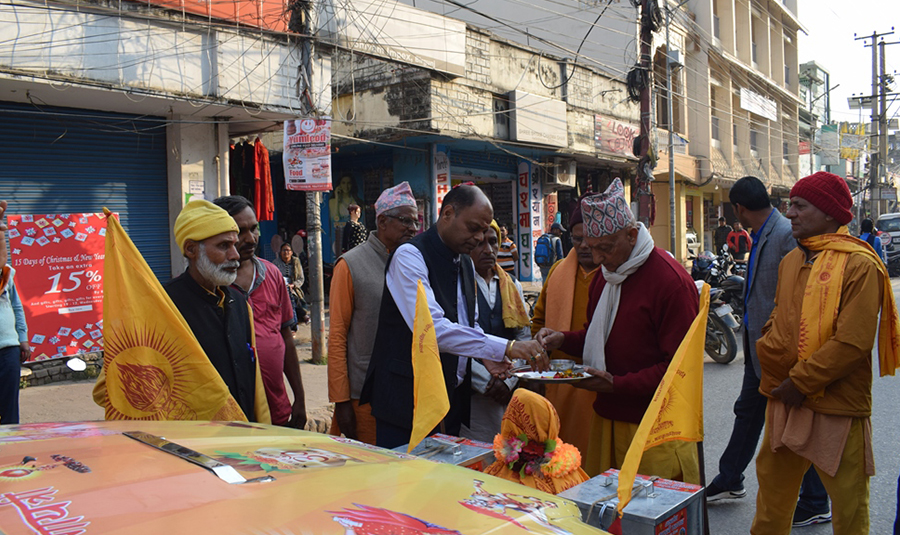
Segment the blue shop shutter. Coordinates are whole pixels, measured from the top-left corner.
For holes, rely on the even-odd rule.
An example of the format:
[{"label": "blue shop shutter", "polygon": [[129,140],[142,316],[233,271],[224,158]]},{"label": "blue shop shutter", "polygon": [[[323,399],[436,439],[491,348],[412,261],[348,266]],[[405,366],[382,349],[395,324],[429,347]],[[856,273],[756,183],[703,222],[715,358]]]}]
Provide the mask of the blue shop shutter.
[{"label": "blue shop shutter", "polygon": [[163,118],[132,116],[77,109],[42,107],[0,101],[0,199],[9,200],[9,212],[16,214],[45,214],[99,212],[105,207],[118,213],[123,226],[157,276],[162,282],[170,279],[170,264],[165,122]]}]

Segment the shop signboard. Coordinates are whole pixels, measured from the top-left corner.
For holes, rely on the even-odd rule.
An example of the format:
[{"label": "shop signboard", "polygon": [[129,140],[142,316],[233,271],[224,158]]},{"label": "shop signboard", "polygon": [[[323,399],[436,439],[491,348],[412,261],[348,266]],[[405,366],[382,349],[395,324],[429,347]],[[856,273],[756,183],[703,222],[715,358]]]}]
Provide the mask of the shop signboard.
[{"label": "shop signboard", "polygon": [[15,285],[24,308],[33,361],[102,349],[103,264],[106,228],[105,215],[93,213],[70,214],[24,214],[8,216],[10,256],[11,266],[16,269]]},{"label": "shop signboard", "polygon": [[519,252],[519,280],[524,281],[536,281],[535,274],[540,272],[535,267],[533,256],[534,243],[542,235],[542,190],[540,182],[531,163],[526,161],[520,161],[518,168],[516,206],[518,217],[517,247]]},{"label": "shop signboard", "polygon": [[331,117],[309,117],[284,121],[284,144],[283,161],[285,184],[286,190],[303,191],[332,191],[331,168]]}]

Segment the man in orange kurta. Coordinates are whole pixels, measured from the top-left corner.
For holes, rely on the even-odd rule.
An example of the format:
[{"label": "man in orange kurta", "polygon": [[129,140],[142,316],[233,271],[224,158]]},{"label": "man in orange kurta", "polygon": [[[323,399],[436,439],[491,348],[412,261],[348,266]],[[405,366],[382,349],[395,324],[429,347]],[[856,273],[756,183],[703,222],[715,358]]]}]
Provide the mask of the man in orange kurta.
[{"label": "man in orange kurta", "polygon": [[[567,256],[552,266],[535,307],[532,322],[532,337],[544,326],[559,331],[581,330],[586,322],[590,284],[599,270],[590,249],[584,241],[584,231],[580,206],[573,211],[569,224],[573,245]],[[596,397],[596,393],[564,384],[547,384],[545,396],[557,410],[560,420],[559,436],[565,441],[575,446],[584,454],[589,446],[590,426],[589,419],[593,413],[593,403]],[[583,359],[579,356],[571,356],[557,349],[550,358],[573,360],[580,364]]]},{"label": "man in orange kurta", "polygon": [[761,368],[760,393],[768,397],[764,440],[756,460],[759,485],[756,514],[750,533],[757,535],[786,535],[791,531],[792,517],[804,473],[813,465],[832,499],[834,534],[867,534],[869,530],[869,477],[874,474],[870,420],[872,400],[872,350],[878,329],[880,372],[894,375],[900,346],[900,327],[889,278],[880,259],[866,243],[849,235],[846,225],[852,220],[852,196],[843,178],[821,171],[797,182],[790,192],[791,207],[787,214],[799,246],[785,256],[780,265],[775,307],[756,346]]}]

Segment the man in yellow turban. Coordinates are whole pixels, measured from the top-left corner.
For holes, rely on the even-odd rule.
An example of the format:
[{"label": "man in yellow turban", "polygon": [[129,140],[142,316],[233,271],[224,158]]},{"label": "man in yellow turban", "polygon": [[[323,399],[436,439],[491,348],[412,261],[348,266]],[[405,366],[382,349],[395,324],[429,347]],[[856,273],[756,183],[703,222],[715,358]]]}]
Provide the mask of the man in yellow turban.
[{"label": "man in yellow turban", "polygon": [[175,240],[188,262],[188,268],[182,275],[164,284],[164,288],[185,319],[211,362],[227,386],[232,396],[250,421],[256,421],[254,409],[255,402],[256,366],[253,344],[252,322],[246,297],[239,291],[230,287],[236,278],[240,255],[235,247],[238,242],[238,226],[228,212],[208,201],[192,200],[184,208],[175,221]]}]

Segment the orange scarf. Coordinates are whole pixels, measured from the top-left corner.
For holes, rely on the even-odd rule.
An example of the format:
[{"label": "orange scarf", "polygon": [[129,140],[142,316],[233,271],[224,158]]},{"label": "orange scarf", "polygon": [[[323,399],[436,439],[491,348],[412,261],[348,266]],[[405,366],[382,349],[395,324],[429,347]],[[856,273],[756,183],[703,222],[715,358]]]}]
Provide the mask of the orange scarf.
[{"label": "orange scarf", "polygon": [[[546,284],[546,294],[545,315],[546,327],[558,331],[567,331],[573,328],[571,324],[574,298],[575,279],[578,273],[579,265],[576,249],[573,247],[565,258],[556,264],[553,269],[548,275],[548,280]],[[580,324],[577,328],[581,328]]]},{"label": "orange scarf", "polygon": [[2,268],[2,274],[0,274],[0,292],[4,291],[9,281],[11,270],[10,266],[4,265]]},{"label": "orange scarf", "polygon": [[[847,226],[841,226],[835,234],[826,234],[799,240],[800,245],[812,251],[822,251],[815,259],[804,294],[801,311],[798,356],[799,360],[805,361],[833,335],[840,302],[844,270],[851,254],[863,254],[881,272],[883,283],[883,296],[878,338],[880,375],[894,375],[894,371],[900,366],[900,322],[888,273],[879,256],[863,241],[850,235]],[[825,393],[820,392],[811,397],[818,398]]]}]

